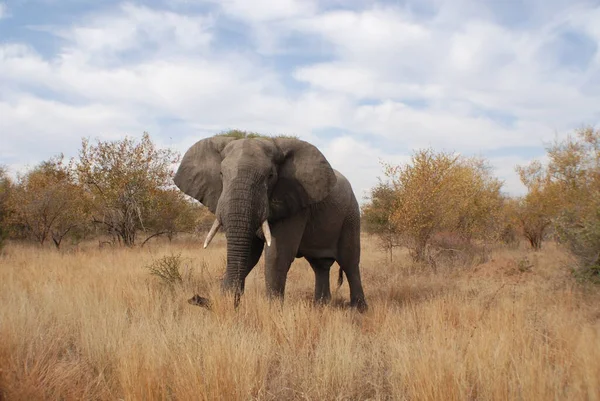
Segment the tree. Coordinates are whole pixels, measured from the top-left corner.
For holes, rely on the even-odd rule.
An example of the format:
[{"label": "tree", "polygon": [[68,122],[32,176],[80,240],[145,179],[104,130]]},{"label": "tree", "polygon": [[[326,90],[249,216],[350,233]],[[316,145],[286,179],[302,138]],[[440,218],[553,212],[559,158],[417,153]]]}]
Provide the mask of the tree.
[{"label": "tree", "polygon": [[463,240],[470,242],[473,238],[488,240],[497,235],[499,230],[499,226],[502,216],[502,209],[504,198],[501,194],[502,181],[493,176],[491,166],[482,158],[461,158],[453,169],[450,187],[447,193],[451,198],[449,229],[456,232]]},{"label": "tree", "polygon": [[71,162],[65,164],[63,154],[41,163],[30,171],[19,177],[10,197],[10,202],[13,213],[12,218],[15,223],[23,227],[28,236],[35,240],[42,246],[50,237],[58,249],[66,235],[79,225],[85,224],[88,215],[86,196],[83,190],[76,182]]},{"label": "tree", "polygon": [[157,200],[153,198],[161,190],[166,190],[172,183],[172,175],[171,166],[179,161],[179,153],[166,149],[157,149],[145,131],[139,143],[129,138],[113,141],[98,141],[94,146],[83,138],[77,167],[79,180],[91,194],[93,201],[93,221],[106,227],[109,234],[114,236],[127,247],[135,244],[137,232],[146,229],[152,218]]},{"label": "tree", "polygon": [[[170,189],[164,190],[160,189],[155,191],[151,198],[153,212],[147,220],[145,225],[148,236],[143,242],[142,245],[152,238],[164,235],[171,241],[176,234],[185,232],[189,233],[194,232],[204,217],[210,214],[207,208],[197,202],[190,202],[183,193],[176,189]],[[214,217],[209,217],[210,225],[214,221]]]},{"label": "tree", "polygon": [[377,235],[383,248],[389,253],[390,262],[393,262],[393,248],[400,245],[400,234],[398,229],[392,220],[392,215],[395,209],[396,195],[390,184],[381,182],[370,190],[370,202],[366,203],[362,208],[362,218],[365,230],[368,233]]},{"label": "tree", "polygon": [[429,149],[417,151],[411,158],[411,163],[398,166],[386,165],[385,170],[386,175],[390,180],[395,199],[391,221],[405,240],[415,261],[427,261],[427,248],[434,234],[448,231],[460,236],[466,241],[470,241],[474,238],[483,238],[495,229],[499,208],[502,202],[500,191],[502,183],[491,175],[490,169],[483,159],[470,158],[443,152],[437,153]]},{"label": "tree", "polygon": [[570,135],[563,141],[556,142],[547,149],[549,160],[547,173],[557,188],[556,200],[560,207],[554,223],[559,240],[568,246],[574,255],[578,257],[584,268],[598,280],[600,276],[600,129],[595,130],[591,127],[585,127],[575,131],[575,136]]},{"label": "tree", "polygon": [[520,177],[521,181],[527,188],[528,192],[523,198],[519,199],[517,210],[517,217],[524,235],[534,250],[538,250],[542,248],[542,244],[547,230],[551,225],[560,205],[558,196],[560,189],[550,175],[548,170],[544,169],[539,161],[534,161],[526,166],[517,166],[516,169]]},{"label": "tree", "polygon": [[504,197],[500,211],[499,223],[497,232],[499,241],[506,245],[514,246],[518,246],[519,242],[519,237],[522,233],[521,229],[521,223],[519,218],[520,204],[520,199],[506,196]]},{"label": "tree", "polygon": [[397,206],[392,216],[392,221],[397,227],[401,227],[408,241],[408,246],[415,261],[426,261],[425,250],[433,234],[447,224],[446,220],[448,216],[445,212],[446,197],[443,190],[448,187],[447,182],[448,173],[457,161],[458,157],[443,153],[437,155],[431,150],[417,151],[411,158],[412,164],[407,164],[403,166],[386,165],[386,174],[392,181],[397,197],[396,202]]},{"label": "tree", "polygon": [[548,163],[545,167],[538,161],[534,161],[527,166],[517,167],[521,180],[528,189],[528,193],[521,201],[520,218],[525,235],[534,249],[540,249],[544,235],[548,229],[553,228],[561,242],[565,243],[571,250],[587,266],[597,266],[600,273],[600,131],[588,126],[575,131],[576,136],[570,135],[563,141],[557,141],[547,148]]}]

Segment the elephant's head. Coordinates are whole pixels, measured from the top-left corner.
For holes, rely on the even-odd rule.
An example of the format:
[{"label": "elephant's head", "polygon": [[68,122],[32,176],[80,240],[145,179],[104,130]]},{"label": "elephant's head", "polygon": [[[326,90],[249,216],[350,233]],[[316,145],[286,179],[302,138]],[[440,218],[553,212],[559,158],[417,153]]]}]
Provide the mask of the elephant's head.
[{"label": "elephant's head", "polygon": [[244,273],[249,261],[251,245],[259,234],[270,246],[270,231],[268,222],[275,222],[325,198],[334,186],[336,179],[333,169],[320,151],[314,146],[304,141],[288,138],[271,138],[235,139],[229,137],[217,136],[198,141],[186,152],[174,179],[175,184],[185,193],[201,202],[217,217],[205,243],[206,247],[220,226],[224,227],[227,239],[227,268],[224,281],[224,287],[239,294],[243,288]]}]

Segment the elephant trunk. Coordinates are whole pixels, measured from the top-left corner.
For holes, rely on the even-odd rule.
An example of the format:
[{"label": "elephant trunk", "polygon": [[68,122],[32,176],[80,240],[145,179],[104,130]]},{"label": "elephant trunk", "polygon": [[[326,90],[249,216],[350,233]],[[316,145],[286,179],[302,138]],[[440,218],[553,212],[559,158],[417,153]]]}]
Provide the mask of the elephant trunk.
[{"label": "elephant trunk", "polygon": [[243,229],[229,229],[227,233],[227,265],[226,272],[223,284],[225,290],[233,291],[236,298],[236,307],[239,301],[239,297],[243,291],[245,278],[248,270],[248,266],[250,255],[252,239],[252,234]]},{"label": "elephant trunk", "polygon": [[227,266],[223,286],[225,290],[233,291],[235,296],[235,304],[238,305],[240,296],[243,292],[245,279],[250,267],[250,260],[252,243],[256,234],[257,228],[260,226],[262,217],[261,208],[258,201],[259,197],[251,191],[246,189],[242,190],[236,188],[232,188],[235,195],[228,200],[227,206],[223,212],[223,216],[226,226],[227,248]]}]

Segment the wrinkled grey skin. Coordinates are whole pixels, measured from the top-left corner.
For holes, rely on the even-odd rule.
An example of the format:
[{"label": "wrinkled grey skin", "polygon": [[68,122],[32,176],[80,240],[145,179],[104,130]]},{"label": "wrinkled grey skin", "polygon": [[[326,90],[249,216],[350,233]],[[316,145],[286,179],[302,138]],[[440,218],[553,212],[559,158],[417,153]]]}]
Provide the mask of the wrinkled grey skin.
[{"label": "wrinkled grey skin", "polygon": [[[345,177],[333,169],[319,150],[314,146],[298,139],[278,138],[258,138],[234,140],[228,137],[213,137],[198,141],[185,154],[174,179],[175,183],[183,192],[204,204],[222,224],[227,237],[227,266],[222,288],[235,292],[236,306],[244,289],[245,278],[254,267],[265,248],[265,271],[268,296],[283,298],[288,270],[294,258],[305,257],[311,265],[316,276],[315,297],[316,302],[328,302],[331,297],[329,277],[330,268],[336,260],[349,281],[351,304],[363,312],[367,308],[359,270],[360,248],[360,230],[359,207],[350,185]],[[272,239],[271,245],[266,247],[261,223],[268,218]]]}]

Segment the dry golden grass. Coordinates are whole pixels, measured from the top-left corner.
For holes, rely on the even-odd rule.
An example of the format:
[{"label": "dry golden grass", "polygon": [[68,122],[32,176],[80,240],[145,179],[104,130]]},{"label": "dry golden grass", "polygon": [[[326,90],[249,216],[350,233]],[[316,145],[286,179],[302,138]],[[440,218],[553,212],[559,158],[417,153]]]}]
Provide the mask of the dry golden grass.
[{"label": "dry golden grass", "polygon": [[[0,399],[15,400],[52,399],[152,400],[343,399],[477,400],[504,399],[539,400],[559,399],[600,400],[600,296],[577,286],[565,272],[570,260],[551,244],[537,254],[522,250],[497,250],[492,261],[469,270],[432,272],[412,270],[407,258],[399,251],[393,267],[384,262],[384,256],[368,238],[363,242],[363,279],[370,311],[363,315],[343,307],[348,298],[347,282],[334,297],[333,305],[323,308],[312,306],[313,273],[305,262],[297,261],[291,269],[284,308],[265,300],[262,263],[251,273],[240,309],[234,311],[232,300],[221,297],[218,283],[224,267],[223,239],[218,237],[206,251],[195,243],[161,244],[139,249],[86,249],[64,252],[11,244],[0,258]],[[143,266],[172,252],[181,254],[190,269],[182,284],[170,289]],[[210,297],[214,305],[211,311],[190,305],[185,301],[195,293]]]}]

